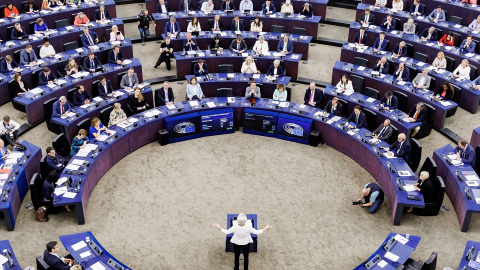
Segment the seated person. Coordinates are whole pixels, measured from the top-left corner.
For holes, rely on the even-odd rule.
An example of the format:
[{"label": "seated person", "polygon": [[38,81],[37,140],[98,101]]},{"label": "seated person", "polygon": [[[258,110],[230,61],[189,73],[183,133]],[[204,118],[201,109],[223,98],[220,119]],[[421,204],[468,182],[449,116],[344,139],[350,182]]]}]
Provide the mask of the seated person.
[{"label": "seated person", "polygon": [[273,100],[280,101],[286,101],[288,93],[287,93],[285,85],[283,83],[279,83],[281,84],[278,84],[276,89],[273,94]]},{"label": "seated person", "polygon": [[62,258],[57,255],[59,248],[56,241],[52,241],[46,244],[46,248],[47,248],[44,253],[44,258],[45,262],[49,265],[52,270],[65,270],[70,269],[73,265],[74,261],[70,254]]},{"label": "seated person", "polygon": [[48,9],[49,11],[50,7],[50,0],[42,0],[42,3],[40,8],[43,9],[41,10]]},{"label": "seated person", "polygon": [[171,11],[168,2],[164,0],[159,0],[156,7],[156,12],[159,13],[167,13]]},{"label": "seated person", "polygon": [[425,11],[425,5],[421,4],[420,5],[420,0],[415,0],[413,4],[410,9],[410,11],[411,15],[416,16],[423,16]]},{"label": "seated person", "polygon": [[98,57],[95,56],[93,52],[90,52],[88,56],[89,57],[84,58],[83,63],[83,68],[85,71],[94,72],[102,68],[102,65],[98,58]]},{"label": "seated person", "polygon": [[7,2],[7,3],[4,9],[4,17],[7,18],[14,18],[19,15],[19,13],[17,9],[11,2]]},{"label": "seated person", "polygon": [[415,107],[411,109],[408,115],[405,115],[405,118],[411,118],[413,123],[414,122],[418,122],[422,123],[421,126],[417,126],[413,131],[412,129],[412,133],[411,137],[413,137],[417,134],[420,129],[424,129],[428,127],[427,110],[424,103],[422,102],[418,102]]},{"label": "seated person", "polygon": [[7,74],[13,71],[14,72],[19,72],[20,70],[20,66],[12,59],[11,55],[7,55],[4,60],[3,59],[0,65],[0,72],[4,74]]},{"label": "seated person", "polygon": [[67,117],[68,113],[72,111],[72,108],[68,102],[65,96],[62,96],[58,99],[60,100],[55,101],[52,108],[52,119],[54,118],[58,118]]},{"label": "seated person", "polygon": [[56,7],[63,6],[65,4],[64,1],[60,0],[49,0],[49,4],[50,8],[54,8]]},{"label": "seated person", "polygon": [[65,5],[71,5],[80,6],[81,4],[81,0],[65,0]]},{"label": "seated person", "polygon": [[94,117],[91,121],[91,125],[89,129],[89,140],[91,141],[101,136],[102,135],[110,135],[112,132],[109,130],[103,125],[98,117]]},{"label": "seated person", "polygon": [[99,42],[98,35],[93,31],[89,31],[89,28],[87,27],[83,27],[83,33],[81,36],[82,47],[87,47],[90,49],[92,49],[95,44]]},{"label": "seated person", "polygon": [[352,82],[346,74],[343,74],[340,80],[336,85],[337,91],[341,91],[343,93],[347,95],[349,95],[353,94],[354,91]]},{"label": "seated person", "polygon": [[370,25],[374,25],[375,19],[374,15],[370,13],[370,9],[368,8],[366,8],[364,12],[361,14],[360,19],[360,24],[361,22],[362,26],[367,27]]},{"label": "seated person", "polygon": [[156,89],[156,93],[155,98],[156,96],[155,104],[158,108],[158,106],[171,105],[173,104],[175,99],[172,88],[170,87],[169,86],[169,82],[165,81],[162,88]]},{"label": "seated person", "polygon": [[386,33],[382,32],[379,34],[379,38],[376,39],[373,46],[374,52],[383,51],[385,51],[389,43],[389,41],[385,39],[385,34]]},{"label": "seated person", "polygon": [[310,7],[310,4],[309,3],[305,3],[303,6],[302,11],[301,10],[300,15],[302,15],[308,17],[312,17],[313,15],[313,11]]},{"label": "seated person", "polygon": [[404,4],[402,0],[393,0],[392,3],[392,9],[394,9],[398,11],[403,11],[404,9]]},{"label": "seated person", "polygon": [[155,65],[154,66],[155,69],[164,62],[166,63],[167,70],[171,70],[171,64],[170,59],[173,58],[173,44],[171,43],[171,39],[168,35],[165,39],[165,43],[164,41],[160,46],[160,55]]},{"label": "seated person", "polygon": [[[398,133],[397,141],[396,141],[387,148],[383,149],[387,151],[386,155],[394,156],[398,158],[402,158],[409,164],[411,164],[411,146],[404,133],[400,133],[399,135]],[[390,150],[393,150],[397,153],[394,153]]]},{"label": "seated person", "polygon": [[360,129],[360,128],[364,128],[368,129],[366,118],[365,114],[361,111],[361,107],[358,105],[357,104],[354,108],[354,111],[347,120],[348,121],[344,124],[350,128],[355,128],[353,127]]},{"label": "seated person", "polygon": [[203,2],[200,10],[206,13],[211,13],[214,9],[215,11],[215,8],[212,0],[208,0]]},{"label": "seated person", "polygon": [[375,6],[380,7],[386,7],[387,1],[388,0],[376,0],[375,2]]},{"label": "seated person", "polygon": [[81,67],[77,64],[74,58],[70,58],[68,61],[68,63],[65,67],[65,71],[67,75],[71,75],[79,72]]},{"label": "seated person", "polygon": [[437,54],[437,56],[432,63],[432,66],[439,69],[445,69],[447,65],[446,59],[443,52],[441,51],[440,50]]},{"label": "seated person", "polygon": [[473,7],[475,5],[476,7],[477,3],[477,0],[462,0],[462,3],[468,4],[468,3],[472,5]]},{"label": "seated person", "polygon": [[[108,127],[119,124],[127,119],[127,116],[123,110],[122,111],[121,104],[119,103],[115,103],[113,107],[113,109],[110,114],[109,119]],[[130,96],[129,95],[129,100],[132,96],[134,95]]]},{"label": "seated person", "polygon": [[276,9],[274,5],[273,4],[270,0],[266,0],[264,4],[262,4],[262,13],[268,15],[276,13]]},{"label": "seated person", "polygon": [[39,52],[40,58],[50,57],[53,57],[56,53],[54,48],[53,47],[50,43],[48,39],[49,38],[44,38],[44,44],[40,49],[40,54]]},{"label": "seated person", "polygon": [[283,69],[281,65],[280,67],[280,60],[276,59],[275,61],[274,59],[273,65],[270,66],[267,72],[268,77],[269,76],[272,76],[276,78],[277,77],[282,77],[283,75]]},{"label": "seated person", "polygon": [[428,17],[428,19],[436,23],[440,21],[441,22],[446,20],[445,12],[443,11],[441,6],[439,6],[434,10],[432,11]]},{"label": "seated person", "polygon": [[450,31],[442,37],[439,41],[440,45],[443,45],[454,46],[455,38],[452,31]]},{"label": "seated person", "polygon": [[39,11],[39,9],[37,5],[35,4],[33,0],[28,0],[27,4],[24,6],[23,11],[24,13],[29,14],[35,13]]},{"label": "seated person", "polygon": [[266,42],[263,36],[260,36],[258,40],[255,43],[255,44],[252,49],[255,53],[260,54],[265,54],[269,52],[269,48],[267,40]]},{"label": "seated person", "polygon": [[208,22],[208,29],[212,31],[223,31],[224,29],[223,22],[220,18],[220,15],[215,15],[214,20]]},{"label": "seated person", "polygon": [[438,40],[437,33],[435,30],[436,29],[432,26],[427,29],[424,29],[420,35],[421,40],[424,41],[436,41]]},{"label": "seated person", "polygon": [[469,53],[475,53],[475,50],[476,44],[473,40],[471,35],[469,35],[466,39],[462,41],[462,43],[459,48],[460,48],[460,53],[464,54]]},{"label": "seated person", "polygon": [[118,45],[114,45],[113,49],[109,51],[108,56],[108,63],[110,64],[114,64],[121,65],[122,63],[125,59],[123,56],[123,54],[121,51],[119,46]]},{"label": "seated person", "polygon": [[37,57],[30,44],[27,44],[25,49],[21,51],[20,56],[20,65],[35,65],[37,60]]},{"label": "seated person", "polygon": [[65,159],[59,155],[58,155],[53,147],[47,147],[46,150],[47,155],[46,156],[45,161],[47,166],[49,170],[49,172],[54,171],[58,172],[56,173],[60,173],[64,170]]},{"label": "seated person", "polygon": [[410,72],[408,68],[406,67],[404,62],[401,62],[399,65],[397,70],[393,74],[397,81],[410,81]]},{"label": "seated person", "polygon": [[194,72],[195,76],[200,76],[209,74],[208,73],[208,69],[206,63],[204,63],[203,59],[199,59],[198,62],[199,63],[194,64]]},{"label": "seated person", "polygon": [[104,76],[100,76],[99,79],[99,83],[97,84],[98,92],[100,97],[105,98],[111,97],[113,96],[112,91],[113,93],[113,88],[109,80],[107,80]]},{"label": "seated person", "polygon": [[42,72],[39,73],[39,86],[44,85],[52,84],[56,82],[57,78],[56,77],[51,71],[48,67],[44,67]]},{"label": "seated person", "polygon": [[454,89],[452,85],[448,82],[445,82],[442,86],[435,94],[436,94],[434,98],[439,101],[444,100],[453,100],[454,98]]},{"label": "seated person", "polygon": [[225,0],[227,1],[222,1],[221,8],[222,11],[233,11],[235,10],[235,6],[232,0]]},{"label": "seated person", "polygon": [[234,20],[232,22],[231,27],[232,31],[244,31],[244,25],[243,20],[240,20],[238,15],[235,15]]},{"label": "seated person", "polygon": [[[42,203],[46,208],[46,209],[43,222],[47,222],[49,220],[48,215],[52,213],[58,214],[58,208],[53,207],[54,198],[54,194],[56,183],[57,182],[59,177],[57,176],[59,175],[56,170],[52,170],[46,177],[45,181],[43,183],[41,192],[42,198]],[[53,268],[51,265],[50,268],[57,269],[71,269],[69,264],[64,264],[64,268]],[[65,205],[65,208],[69,210],[68,205]]]},{"label": "seated person", "polygon": [[[434,195],[435,195],[432,182],[429,178],[429,174],[427,171],[424,171],[420,172],[418,181],[414,184],[414,188],[422,194],[424,198],[425,203],[432,203],[434,199]],[[411,207],[406,211],[409,213],[413,211],[413,207]]]},{"label": "seated person", "polygon": [[383,124],[382,124],[372,133],[372,137],[381,140],[386,141],[391,137],[393,133],[393,129],[391,125],[390,126],[390,121],[389,119],[385,119]]},{"label": "seated person", "polygon": [[176,18],[173,16],[171,16],[169,21],[166,23],[164,31],[165,34],[170,37],[179,35],[180,31],[180,28],[178,22],[176,22]]},{"label": "seated person", "polygon": [[293,43],[289,38],[289,34],[287,33],[285,33],[283,37],[284,38],[280,40],[277,47],[277,52],[281,52],[281,53],[286,55],[294,53],[293,52]]},{"label": "seated person", "polygon": [[138,77],[136,73],[135,72],[133,67],[130,67],[128,71],[122,78],[120,84],[120,88],[130,90],[136,87],[139,83]]},{"label": "seated person", "polygon": [[47,26],[42,18],[37,18],[34,27],[34,33],[37,34],[43,33],[48,30],[48,26]]},{"label": "seated person", "polygon": [[462,62],[453,72],[454,77],[457,78],[463,79],[470,80],[470,73],[471,67],[470,69],[469,63],[467,59],[463,59]]},{"label": "seated person", "polygon": [[257,33],[263,32],[262,31],[263,27],[263,23],[261,21],[259,16],[257,15],[251,23],[250,30],[251,31]]},{"label": "seated person", "polygon": [[142,94],[141,95],[141,90],[139,87],[135,87],[134,89],[134,93],[128,97],[128,103],[131,110],[133,110],[133,112],[134,114],[139,113],[145,111],[147,107],[146,104],[145,100]]},{"label": "seated person", "polygon": [[396,21],[392,19],[392,17],[389,13],[387,16],[382,22],[380,26],[381,30],[385,31],[390,32],[394,30],[395,30],[396,25]]},{"label": "seated person", "polygon": [[241,69],[241,73],[246,74],[254,74],[258,73],[258,69],[257,68],[253,57],[252,56],[248,56],[242,65]]},{"label": "seated person", "polygon": [[90,22],[90,21],[86,15],[82,12],[79,12],[75,18],[74,21],[74,25],[77,26],[84,26]]},{"label": "seated person", "polygon": [[387,91],[385,95],[381,100],[381,107],[384,109],[390,110],[394,110],[397,109],[398,103],[398,99],[396,96],[395,97],[391,91]]},{"label": "seated person", "polygon": [[242,38],[241,36],[237,36],[237,37],[234,41],[233,39],[229,48],[232,51],[236,53],[242,53],[246,51],[247,50],[247,46],[245,42]]},{"label": "seated person", "polygon": [[468,28],[474,31],[480,30],[480,15],[476,18],[478,19],[473,20],[471,24],[467,27],[470,27]]},{"label": "seated person", "polygon": [[316,88],[316,86],[314,82],[311,82],[309,86],[306,90],[304,98],[304,105],[308,105],[316,108],[320,108],[322,98],[322,94],[321,90]]},{"label": "seated person", "polygon": [[284,4],[281,7],[281,13],[287,14],[285,13],[293,14],[294,12],[293,5],[291,4],[291,0],[286,0]]},{"label": "seated person", "polygon": [[193,51],[198,50],[198,47],[196,42],[195,39],[192,38],[191,33],[186,32],[186,38],[183,43],[183,47],[185,51]]},{"label": "seated person", "polygon": [[25,28],[20,25],[20,23],[15,23],[15,27],[12,29],[11,34],[11,39],[14,40],[23,40],[21,39],[27,38],[28,40],[28,35],[26,31],[25,32]]},{"label": "seated person", "polygon": [[260,88],[256,86],[256,82],[255,81],[251,81],[250,84],[250,86],[246,88],[245,95],[246,98],[261,98],[261,93]]},{"label": "seated person", "polygon": [[186,93],[187,91],[187,96],[188,100],[192,100],[197,99],[201,100],[203,97],[203,92],[200,85],[197,82],[196,77],[191,77],[190,82],[187,86]]},{"label": "seated person", "polygon": [[92,98],[90,94],[86,91],[85,90],[83,85],[77,85],[76,88],[77,91],[74,92],[73,97],[73,105],[76,106],[80,106],[88,104],[92,101]]},{"label": "seated person", "polygon": [[4,142],[1,138],[0,140],[0,152],[2,160],[3,161],[5,161],[11,153],[11,151],[5,148]]},{"label": "seated person", "polygon": [[355,34],[354,40],[353,42],[357,45],[361,44],[362,45],[368,46],[368,36],[365,32],[365,28],[363,27],[361,27],[358,34],[357,32],[356,36]]},{"label": "seated person", "polygon": [[473,82],[473,87],[478,90],[480,89],[480,76],[476,78]]},{"label": "seated person", "polygon": [[84,149],[85,145],[88,143],[88,139],[86,130],[85,129],[81,129],[78,131],[78,135],[73,138],[71,145],[71,149],[70,156],[74,156],[78,153],[80,149]]},{"label": "seated person", "polygon": [[221,40],[219,35],[217,35],[211,40],[210,45],[210,50],[223,50],[224,47],[223,44],[222,40]]},{"label": "seated person", "polygon": [[457,154],[456,160],[468,165],[472,166],[472,168],[476,168],[476,154],[474,148],[466,142],[467,141],[463,139],[459,141],[458,142],[458,146],[454,149]]},{"label": "seated person", "polygon": [[392,52],[392,56],[395,57],[407,57],[407,48],[404,41],[401,41],[400,43],[396,45]]},{"label": "seated person", "polygon": [[240,12],[243,13],[247,11],[253,12],[253,4],[251,0],[241,0],[239,7]]},{"label": "seated person", "polygon": [[338,102],[338,98],[337,97],[333,97],[332,100],[328,101],[328,102],[324,109],[326,115],[327,114],[332,114],[335,116],[342,116],[342,110],[343,106],[342,104]]},{"label": "seated person", "polygon": [[20,96],[24,94],[30,90],[26,85],[24,81],[21,76],[21,74],[17,72],[18,73],[15,73],[13,80],[14,81],[12,85],[13,94],[16,96]]},{"label": "seated person", "polygon": [[195,15],[192,19],[192,21],[188,23],[187,30],[187,32],[192,33],[197,33],[201,31],[201,27],[197,17]]},{"label": "seated person", "polygon": [[366,184],[362,190],[361,197],[357,202],[360,202],[357,205],[361,207],[369,207],[369,213],[371,214],[375,213],[378,208],[384,201],[384,193],[383,191],[377,183],[372,182],[367,184]]},{"label": "seated person", "polygon": [[[403,33],[408,34],[415,34],[416,30],[416,25],[415,27],[414,20],[411,18],[409,18],[407,22],[404,24],[403,29]],[[402,2],[404,1],[400,0],[401,3],[404,3]]]},{"label": "seated person", "polygon": [[428,74],[428,70],[427,68],[423,68],[421,73],[418,73],[417,75],[412,82],[414,87],[416,88],[425,89],[429,89],[430,86],[431,78]]},{"label": "seated person", "polygon": [[372,70],[377,71],[383,74],[387,74],[389,69],[389,64],[386,57],[384,56],[382,56],[382,57],[377,63]]},{"label": "seated person", "polygon": [[111,29],[109,42],[118,41],[123,41],[125,38],[121,32],[119,30],[117,25],[112,25],[112,29]]},{"label": "seated person", "polygon": [[20,127],[20,125],[16,122],[10,119],[10,118],[7,114],[3,119],[2,125],[0,125],[0,132],[2,139],[4,139],[7,143],[13,147],[16,142],[17,142],[18,138],[18,131]]},{"label": "seated person", "polygon": [[111,17],[108,11],[106,10],[104,5],[100,5],[99,10],[96,10],[95,13],[94,18],[97,23],[100,23],[106,20],[111,20]]}]

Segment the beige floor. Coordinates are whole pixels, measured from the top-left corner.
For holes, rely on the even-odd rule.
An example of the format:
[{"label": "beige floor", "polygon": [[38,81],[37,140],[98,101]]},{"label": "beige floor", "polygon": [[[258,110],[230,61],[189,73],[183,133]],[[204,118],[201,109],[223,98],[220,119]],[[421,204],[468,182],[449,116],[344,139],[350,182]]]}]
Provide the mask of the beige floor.
[{"label": "beige floor", "polygon": [[[85,226],[76,225],[74,213],[53,214],[49,223],[36,223],[32,210],[21,209],[14,232],[7,232],[0,218],[0,239],[9,239],[22,266],[33,265],[36,255],[43,253],[45,243],[61,235],[91,230],[109,252],[134,269],[231,269],[234,255],[224,252],[225,238],[221,233],[211,228],[211,223],[218,222],[225,227],[227,214],[243,211],[258,214],[259,225],[272,224],[276,228],[259,237],[259,253],[251,255],[251,269],[352,269],[374,252],[390,232],[418,235],[423,237],[412,257],[425,260],[433,250],[439,252],[438,269],[448,266],[456,269],[467,240],[480,240],[480,219],[474,215],[468,233],[460,233],[455,212],[447,196],[444,204],[453,209],[449,212],[442,212],[436,217],[403,216],[401,226],[392,226],[390,207],[385,203],[374,216],[362,209],[351,206],[351,201],[358,197],[362,185],[375,179],[354,161],[328,146],[312,147],[270,138],[248,135],[237,132],[235,134],[204,138],[163,146],[152,143],[129,155],[109,170],[99,183],[90,198]],[[300,65],[300,77],[330,81],[333,62],[339,58],[340,48],[319,45],[310,48],[309,65]],[[157,56],[158,44],[150,42],[144,47],[134,44],[134,55],[142,60],[144,78],[172,75],[174,71],[166,72],[164,66],[156,70],[152,68]],[[467,139],[478,124],[478,116],[459,109],[456,115],[446,120],[446,126]],[[44,123],[21,137],[45,149],[56,135],[47,130]],[[422,161],[436,149],[450,142],[438,133],[434,131],[430,137],[420,140],[423,146]],[[344,29],[327,25],[319,30],[323,37],[347,37]],[[16,120],[22,115],[7,104],[0,107],[0,115],[8,114]],[[306,86],[299,84],[293,91],[292,101],[301,102]],[[120,7],[121,16],[133,16],[138,10],[136,4]],[[185,95],[185,84],[172,83],[175,95],[180,98]],[[327,15],[339,17],[352,12],[333,8]],[[134,27],[128,26],[127,35],[135,37]],[[22,206],[30,202],[28,193]]]}]

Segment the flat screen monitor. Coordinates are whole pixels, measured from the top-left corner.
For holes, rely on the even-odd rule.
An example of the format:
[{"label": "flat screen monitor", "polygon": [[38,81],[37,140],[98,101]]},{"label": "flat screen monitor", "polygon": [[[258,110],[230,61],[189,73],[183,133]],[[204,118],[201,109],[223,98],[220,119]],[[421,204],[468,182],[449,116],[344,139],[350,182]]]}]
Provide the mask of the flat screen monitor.
[{"label": "flat screen monitor", "polygon": [[200,112],[201,128],[202,133],[230,133],[234,132],[234,118],[233,109],[223,109],[208,111]]},{"label": "flat screen monitor", "polygon": [[201,130],[200,125],[200,115],[197,113],[190,113],[188,114],[182,115],[165,118],[165,126],[168,132],[169,143],[172,143],[189,139],[197,138]]},{"label": "flat screen monitor", "polygon": [[279,114],[277,125],[277,133],[279,138],[290,140],[297,142],[304,143],[308,144],[309,137],[311,130],[313,121],[310,119],[283,114]]},{"label": "flat screen monitor", "polygon": [[274,112],[265,111],[252,109],[245,109],[243,130],[247,133],[251,133],[259,135],[275,136],[275,132],[276,130],[278,113]]}]

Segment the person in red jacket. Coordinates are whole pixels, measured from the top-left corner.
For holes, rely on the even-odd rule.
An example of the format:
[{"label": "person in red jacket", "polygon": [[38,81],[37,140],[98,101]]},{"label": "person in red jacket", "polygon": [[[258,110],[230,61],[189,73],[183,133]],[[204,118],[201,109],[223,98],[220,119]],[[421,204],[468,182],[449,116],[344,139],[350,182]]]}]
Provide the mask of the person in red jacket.
[{"label": "person in red jacket", "polygon": [[439,41],[440,44],[445,44],[451,46],[455,45],[454,44],[455,39],[453,35],[452,31],[450,31],[442,37]]},{"label": "person in red jacket", "polygon": [[11,18],[15,17],[20,14],[19,13],[16,7],[10,2],[8,2],[4,10],[5,19],[6,18]]}]

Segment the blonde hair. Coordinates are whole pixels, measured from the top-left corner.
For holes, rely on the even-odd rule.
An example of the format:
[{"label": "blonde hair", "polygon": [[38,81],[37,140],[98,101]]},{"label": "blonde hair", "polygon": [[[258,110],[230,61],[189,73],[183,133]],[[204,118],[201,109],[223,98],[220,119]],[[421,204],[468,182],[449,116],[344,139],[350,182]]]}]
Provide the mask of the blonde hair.
[{"label": "blonde hair", "polygon": [[87,133],[85,129],[80,129],[78,133],[78,135],[87,135]]},{"label": "blonde hair", "polygon": [[121,108],[121,104],[119,103],[115,103],[113,106],[114,109],[120,109]]},{"label": "blonde hair", "polygon": [[244,213],[240,213],[237,218],[238,225],[240,226],[244,226],[246,224],[247,218],[247,217]]},{"label": "blonde hair", "polygon": [[423,180],[425,180],[429,178],[429,172],[425,171],[423,171],[419,174],[423,177]]}]

